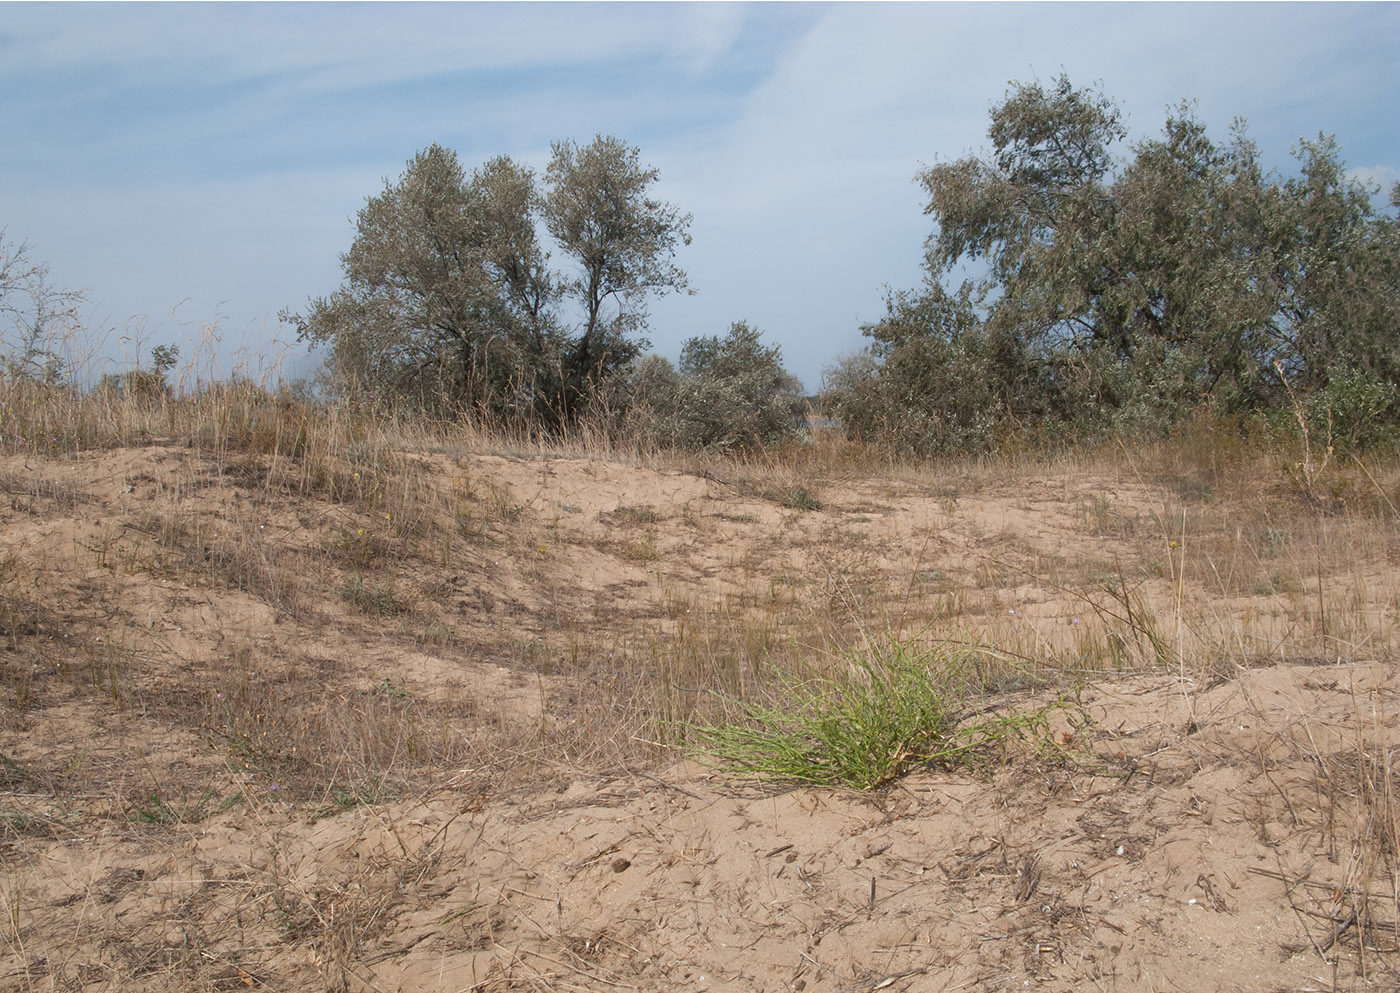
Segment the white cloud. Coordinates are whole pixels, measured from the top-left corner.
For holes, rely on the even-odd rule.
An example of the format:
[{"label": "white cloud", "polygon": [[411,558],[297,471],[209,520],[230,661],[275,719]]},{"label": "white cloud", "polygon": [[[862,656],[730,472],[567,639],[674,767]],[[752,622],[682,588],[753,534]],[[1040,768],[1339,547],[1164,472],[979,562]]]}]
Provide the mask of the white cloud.
[{"label": "white cloud", "polygon": [[491,73],[571,70],[580,79],[584,69],[616,68],[631,60],[657,60],[668,54],[698,73],[711,69],[731,51],[747,25],[757,20],[785,23],[811,16],[803,11],[730,3],[630,4],[536,3],[338,3],[330,4],[180,4],[59,6],[8,4],[0,39],[0,79],[25,80],[44,75],[92,74],[91,93],[115,85],[187,79],[202,84],[273,82],[284,95],[344,90],[361,92],[464,72]]},{"label": "white cloud", "polygon": [[738,3],[705,3],[689,5],[682,8],[669,45],[670,55],[684,62],[693,73],[701,73],[711,68],[731,51],[741,32],[746,15],[746,6]]},{"label": "white cloud", "polygon": [[1383,202],[1388,198],[1390,190],[1396,183],[1400,183],[1400,167],[1384,165],[1354,167],[1348,170],[1349,177],[1370,186],[1378,189],[1378,196]]}]

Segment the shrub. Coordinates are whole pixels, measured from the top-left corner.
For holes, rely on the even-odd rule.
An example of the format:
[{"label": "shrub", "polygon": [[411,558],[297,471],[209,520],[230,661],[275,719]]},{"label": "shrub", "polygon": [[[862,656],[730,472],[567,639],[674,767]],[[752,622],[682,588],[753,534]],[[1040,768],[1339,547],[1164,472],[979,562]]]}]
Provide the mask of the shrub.
[{"label": "shrub", "polygon": [[725,337],[711,336],[692,338],[684,346],[678,371],[664,358],[650,355],[636,366],[632,377],[634,402],[657,442],[677,447],[699,449],[765,448],[794,438],[800,427],[803,406],[799,382],[782,367],[780,348],[762,346],[760,332],[742,321],[734,323]]},{"label": "shrub", "polygon": [[1396,424],[1400,417],[1400,389],[1394,384],[1363,372],[1352,372],[1333,377],[1326,386],[1309,394],[1304,404],[1313,432],[1345,451],[1367,449],[1394,435]]}]

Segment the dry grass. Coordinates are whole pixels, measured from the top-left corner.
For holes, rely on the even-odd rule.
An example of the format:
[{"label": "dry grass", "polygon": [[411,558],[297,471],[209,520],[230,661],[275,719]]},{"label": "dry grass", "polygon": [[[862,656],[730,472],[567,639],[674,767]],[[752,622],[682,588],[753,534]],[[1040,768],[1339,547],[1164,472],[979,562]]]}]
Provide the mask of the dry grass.
[{"label": "dry grass", "polygon": [[[0,451],[40,457],[40,467],[143,443],[189,453],[180,470],[160,480],[130,479],[132,490],[151,484],[150,506],[92,545],[99,568],[246,592],[289,619],[306,619],[332,594],[371,618],[408,617],[462,555],[478,551],[544,560],[560,536],[536,521],[539,498],[478,474],[469,459],[486,454],[532,459],[584,458],[645,465],[711,480],[732,496],[800,516],[822,508],[826,492],[844,494],[875,478],[885,491],[847,501],[842,525],[793,540],[816,553],[775,576],[772,549],[752,548],[732,569],[738,589],[715,601],[679,588],[665,605],[667,643],[644,633],[625,647],[650,669],[652,656],[686,660],[671,682],[734,690],[738,674],[800,627],[828,640],[891,624],[936,640],[974,639],[1036,677],[1168,665],[1195,672],[1279,657],[1368,658],[1392,651],[1394,587],[1378,588],[1371,570],[1400,558],[1394,466],[1350,464],[1301,475],[1305,455],[1284,450],[1278,439],[1241,443],[1229,425],[1202,423],[1156,447],[898,466],[824,431],[810,444],[718,463],[628,447],[587,428],[564,440],[494,435],[472,425],[427,423],[401,414],[340,405],[321,411],[244,383],[162,400],[85,396],[28,382],[7,383]],[[1076,518],[1060,531],[1036,535],[983,526],[974,541],[953,533],[961,501],[1023,481],[1042,492],[1004,500],[1006,517],[1035,514],[1038,501],[1074,502]],[[865,538],[863,509],[897,507],[915,495],[936,494],[944,518],[908,541],[920,544],[909,574],[888,567],[911,556]],[[13,511],[33,515],[69,514],[93,500],[82,484],[40,471],[0,475]],[[664,560],[666,521],[644,506],[614,514],[615,536],[600,546],[642,567]],[[1069,495],[1065,479],[1118,480],[1115,490]],[[1059,630],[1017,619],[1049,606],[1069,616]],[[6,589],[19,589],[22,553],[9,549]],[[5,612],[22,628],[26,600],[7,593]],[[230,506],[201,506],[199,496],[208,491],[235,496]],[[1036,479],[1057,480],[1058,493]]]},{"label": "dry grass", "polygon": [[[173,885],[165,933],[128,933],[111,917],[74,924],[74,945],[109,949],[100,962],[65,954],[31,913],[41,841],[116,831],[170,847],[219,815],[240,814],[251,824],[378,809],[452,791],[465,798],[602,770],[649,769],[684,741],[686,722],[773,701],[781,672],[850,650],[872,636],[969,652],[979,692],[1071,691],[1130,674],[1167,673],[1196,695],[1250,668],[1282,660],[1352,661],[1395,658],[1400,579],[1400,463],[1319,461],[1281,436],[1244,443],[1230,426],[1201,422],[1168,443],[918,465],[893,462],[827,432],[790,449],[720,462],[645,449],[588,426],[563,439],[515,436],[345,404],[322,410],[242,383],[153,402],[12,382],[0,386],[0,496],[9,503],[0,555],[0,782],[5,788],[0,899],[8,988],[153,985],[217,989],[300,983],[310,968],[331,988],[370,988],[369,953],[452,851],[411,846],[386,823],[385,848],[337,872],[310,880],[265,828],[242,876],[221,890]],[[1343,944],[1394,965],[1400,850],[1394,734],[1382,709],[1357,699],[1356,720],[1329,742],[1297,723],[1248,759],[1277,780],[1276,798],[1258,808],[1261,825],[1290,816],[1342,865],[1347,880],[1321,904],[1294,868],[1279,869],[1323,959]],[[649,474],[659,494],[595,509],[564,484],[598,464]],[[495,925],[487,904],[464,901],[459,914],[486,944]],[[115,866],[86,899],[122,901],[124,878]],[[306,962],[249,951],[279,944],[309,948]]]}]

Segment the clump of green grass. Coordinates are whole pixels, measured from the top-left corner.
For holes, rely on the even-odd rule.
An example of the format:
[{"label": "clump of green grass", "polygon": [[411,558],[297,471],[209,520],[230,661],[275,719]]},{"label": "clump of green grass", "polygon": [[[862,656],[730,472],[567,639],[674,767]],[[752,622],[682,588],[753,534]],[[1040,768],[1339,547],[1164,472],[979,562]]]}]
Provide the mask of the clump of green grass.
[{"label": "clump of green grass", "polygon": [[908,642],[893,641],[882,647],[868,640],[865,650],[846,654],[832,671],[822,673],[808,663],[798,673],[778,672],[775,704],[739,703],[737,718],[717,723],[688,723],[685,728],[693,753],[733,772],[759,779],[873,790],[919,765],[963,766],[1028,734],[1045,742],[1053,742],[1044,710],[968,721],[973,711],[975,663],[969,656],[940,649],[922,649]]},{"label": "clump of green grass", "polygon": [[406,604],[399,600],[391,584],[381,583],[367,585],[362,576],[356,576],[341,588],[339,597],[365,613],[382,617],[392,616],[406,611]]}]

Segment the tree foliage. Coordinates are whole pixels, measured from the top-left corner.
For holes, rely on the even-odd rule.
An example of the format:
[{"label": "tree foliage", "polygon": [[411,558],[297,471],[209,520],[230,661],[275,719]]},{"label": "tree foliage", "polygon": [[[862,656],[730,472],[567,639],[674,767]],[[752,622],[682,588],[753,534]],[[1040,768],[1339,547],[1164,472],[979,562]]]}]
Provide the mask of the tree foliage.
[{"label": "tree foliage", "polygon": [[640,166],[638,150],[611,136],[600,136],[583,149],[571,141],[556,142],[546,175],[545,218],[548,230],[576,267],[576,273],[561,285],[577,299],[585,318],[567,360],[565,402],[574,405],[588,386],[631,361],[646,344],[639,337],[646,327],[645,297],[688,289],[687,274],[672,262],[678,245],[688,245],[691,216],[649,195],[660,171]]},{"label": "tree foliage", "polygon": [[[330,366],[345,384],[447,410],[468,409],[497,418],[526,417],[555,422],[574,413],[599,382],[635,357],[645,325],[645,296],[685,286],[685,274],[671,262],[676,246],[688,242],[688,217],[648,195],[658,171],[639,166],[637,150],[614,138],[599,136],[588,147],[558,142],[542,185],[530,168],[502,155],[467,175],[454,152],[433,144],[408,161],[404,173],[359,211],[353,244],[341,258],[345,281],[331,296],[311,300],[307,314],[286,314],[305,340],[330,346]],[[560,252],[577,263],[578,275],[553,271],[540,229],[555,237]],[[577,300],[583,316],[571,325],[565,308]]]},{"label": "tree foliage", "polygon": [[151,368],[137,368],[118,373],[104,373],[97,385],[98,394],[110,397],[125,395],[132,398],[139,404],[151,407],[173,396],[174,390],[167,377],[179,360],[179,346],[160,344],[151,349]]},{"label": "tree foliage", "polygon": [[803,405],[799,382],[782,367],[780,347],[761,344],[761,332],[742,321],[733,323],[725,336],[699,336],[684,343],[678,370],[662,357],[649,356],[636,367],[633,378],[636,403],[650,415],[654,439],[666,445],[685,448],[733,449],[770,446],[792,438],[797,430]]},{"label": "tree foliage", "polygon": [[302,338],[331,346],[330,365],[340,377],[372,392],[415,399],[427,405],[458,404],[500,414],[514,402],[549,394],[548,375],[563,341],[552,308],[557,292],[534,233],[540,204],[531,171],[506,157],[494,159],[468,177],[451,151],[434,144],[411,158],[402,176],[368,201],[358,214],[354,242],[341,259],[346,282],[330,296],[312,300],[307,316],[290,315]]},{"label": "tree foliage", "polygon": [[[1400,223],[1372,202],[1372,191],[1350,178],[1331,137],[1298,143],[1299,176],[1264,173],[1242,121],[1223,145],[1212,140],[1187,103],[1169,113],[1161,135],[1138,143],[1121,161],[1114,151],[1126,136],[1117,107],[1098,90],[1076,89],[1063,74],[1050,86],[1016,83],[990,117],[991,155],[934,165],[917,174],[936,226],[926,245],[924,289],[890,296],[886,317],[863,329],[872,342],[865,375],[855,377],[850,363],[836,371],[833,394],[839,412],[858,433],[901,432],[901,445],[925,451],[992,444],[998,433],[1028,425],[1078,431],[1111,424],[1167,427],[1185,411],[1204,402],[1226,411],[1265,410],[1287,402],[1287,386],[1326,398],[1329,390],[1375,413],[1375,399],[1400,373]],[[1394,402],[1381,412],[1395,418]]]}]

